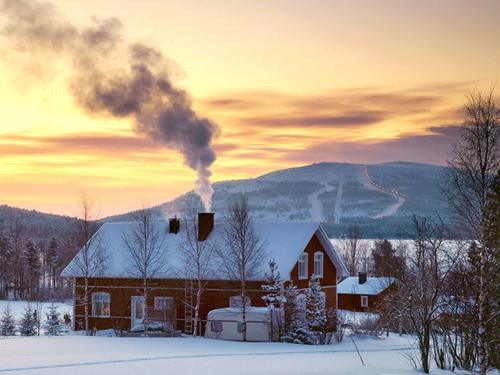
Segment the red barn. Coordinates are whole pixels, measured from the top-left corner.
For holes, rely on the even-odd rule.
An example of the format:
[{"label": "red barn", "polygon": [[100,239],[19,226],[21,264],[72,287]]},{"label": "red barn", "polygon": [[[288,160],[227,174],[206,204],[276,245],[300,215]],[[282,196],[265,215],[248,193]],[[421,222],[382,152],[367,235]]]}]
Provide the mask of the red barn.
[{"label": "red barn", "polygon": [[367,277],[366,272],[359,272],[358,277],[348,277],[338,284],[337,290],[338,296],[338,309],[362,312],[377,312],[377,306],[389,291],[394,282],[394,278],[384,277]]},{"label": "red barn", "polygon": [[[193,311],[186,303],[194,293],[193,283],[186,270],[186,263],[179,250],[187,240],[185,224],[176,219],[168,221],[160,221],[153,223],[160,236],[167,255],[165,265],[149,282],[148,300],[144,302],[141,276],[131,270],[124,237],[140,224],[132,222],[108,223],[103,224],[97,233],[99,240],[92,242],[91,246],[98,244],[106,249],[107,260],[104,267],[100,269],[88,280],[91,296],[88,305],[91,328],[104,329],[115,327],[129,329],[143,320],[145,309],[148,309],[148,315],[161,314],[172,322],[175,329],[190,332]],[[252,306],[263,306],[262,297],[264,293],[261,288],[268,268],[268,260],[273,259],[277,262],[282,281],[292,281],[300,288],[306,287],[308,278],[314,273],[319,276],[325,296],[325,302],[328,307],[336,307],[337,283],[347,275],[347,270],[319,223],[307,222],[255,222],[254,226],[257,234],[266,247],[266,258],[256,276],[248,282],[250,302]],[[203,294],[201,309],[201,319],[205,319],[210,310],[231,306],[230,300],[237,295],[238,281],[228,279],[215,260],[211,266],[213,271]],[[82,255],[82,250],[62,272],[63,277],[72,278],[74,283],[74,315],[75,329],[83,329],[84,314],[83,295],[85,279],[77,266]],[[224,246],[221,240],[228,223],[214,221],[213,214],[199,214],[198,218],[199,238],[208,241],[214,241],[220,246]]]}]

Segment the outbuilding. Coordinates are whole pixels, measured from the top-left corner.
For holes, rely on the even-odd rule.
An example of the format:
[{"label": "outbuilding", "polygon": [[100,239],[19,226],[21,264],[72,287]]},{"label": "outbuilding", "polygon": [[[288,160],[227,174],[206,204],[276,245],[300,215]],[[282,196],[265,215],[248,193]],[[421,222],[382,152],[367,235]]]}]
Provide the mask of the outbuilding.
[{"label": "outbuilding", "polygon": [[359,272],[357,277],[348,277],[338,284],[337,288],[338,298],[338,308],[344,310],[364,312],[377,312],[380,302],[382,302],[384,296],[393,288],[395,279],[390,277],[367,277],[367,272]]}]

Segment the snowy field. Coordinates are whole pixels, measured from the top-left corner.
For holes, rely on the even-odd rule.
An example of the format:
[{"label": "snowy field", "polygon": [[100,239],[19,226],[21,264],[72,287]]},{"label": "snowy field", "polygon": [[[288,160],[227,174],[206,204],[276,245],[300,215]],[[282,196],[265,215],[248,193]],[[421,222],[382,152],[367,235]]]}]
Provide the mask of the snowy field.
[{"label": "snowy field", "polygon": [[[82,375],[91,374],[99,375],[154,374],[164,373],[188,375],[192,374],[215,375],[256,374],[288,375],[341,374],[345,375],[372,374],[419,374],[402,355],[413,343],[413,338],[393,335],[387,338],[354,338],[366,365],[363,366],[350,337],[346,337],[343,342],[325,346],[310,346],[279,343],[246,343],[186,337],[174,338],[129,338],[98,336],[94,337],[87,337],[79,333],[70,333],[69,335],[56,337],[0,337],[0,374]],[[23,301],[9,302],[0,300],[0,313],[8,303],[18,321],[28,303]],[[71,312],[71,305],[58,303],[60,313]],[[51,303],[44,303],[38,306],[44,314]],[[445,371],[434,370],[433,374],[453,374]],[[356,316],[356,321],[363,316]]]},{"label": "snowy field", "polygon": [[[77,335],[54,337],[20,337],[0,338],[0,374],[37,374],[48,375],[69,374],[73,375],[96,374],[118,375],[135,374],[215,374],[219,375],[252,374],[292,375],[297,374],[418,374],[401,354],[410,344],[409,339],[405,337],[392,336],[386,339],[360,338],[355,340],[367,365],[363,367],[351,339],[347,337],[342,343],[325,346],[307,346],[278,343],[245,343],[185,337],[177,338],[143,338],[89,337]],[[434,374],[453,374],[449,372],[433,370]]]}]

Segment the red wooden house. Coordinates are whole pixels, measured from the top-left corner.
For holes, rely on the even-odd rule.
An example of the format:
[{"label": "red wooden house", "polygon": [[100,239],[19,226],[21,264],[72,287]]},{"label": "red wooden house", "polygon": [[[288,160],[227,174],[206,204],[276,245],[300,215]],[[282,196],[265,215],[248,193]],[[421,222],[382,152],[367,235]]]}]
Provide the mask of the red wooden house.
[{"label": "red wooden house", "polygon": [[367,277],[366,272],[359,272],[357,277],[348,277],[339,283],[337,288],[338,298],[338,309],[362,312],[376,312],[378,305],[386,294],[389,293],[394,283],[394,278],[384,277]]},{"label": "red wooden house", "polygon": [[[149,315],[167,319],[176,330],[191,332],[192,310],[187,303],[194,293],[192,280],[186,270],[186,264],[179,249],[187,240],[186,227],[177,218],[167,221],[159,221],[154,223],[156,230],[161,234],[167,257],[164,267],[149,281],[150,291],[146,302],[142,296],[142,279],[130,269],[123,238],[139,223],[129,222],[103,224],[96,235],[99,239],[98,243],[106,249],[107,259],[105,265],[88,280],[91,294],[88,304],[91,328],[106,329],[118,326],[124,329],[129,329],[142,322],[146,308]],[[327,307],[336,306],[337,290],[337,282],[347,275],[347,270],[319,223],[305,222],[256,222],[254,226],[257,234],[266,246],[266,259],[256,277],[248,281],[250,302],[251,306],[263,306],[261,285],[264,281],[269,259],[276,259],[283,282],[291,280],[300,288],[306,287],[309,277],[314,273],[320,277]],[[230,306],[232,297],[237,296],[238,281],[229,279],[218,267],[218,261],[213,261],[211,276],[208,281],[202,298],[201,319],[205,319],[210,310]],[[61,276],[73,279],[74,289],[74,315],[75,329],[83,329],[84,313],[83,298],[84,280],[78,266],[78,257],[82,256],[81,250],[64,270]],[[227,223],[214,221],[214,214],[198,214],[198,239],[213,242],[224,247],[222,239]]]}]

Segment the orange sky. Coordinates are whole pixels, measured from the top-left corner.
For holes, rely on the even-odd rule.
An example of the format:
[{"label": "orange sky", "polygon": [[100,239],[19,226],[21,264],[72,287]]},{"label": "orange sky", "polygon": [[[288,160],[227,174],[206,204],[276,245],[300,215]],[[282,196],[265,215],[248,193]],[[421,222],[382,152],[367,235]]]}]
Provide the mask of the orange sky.
[{"label": "orange sky", "polygon": [[[467,91],[474,88],[487,89],[500,78],[500,1],[289,1],[217,1],[53,0],[61,18],[79,25],[87,25],[92,17],[118,17],[124,25],[124,38],[153,45],[170,58],[176,84],[188,90],[198,113],[218,123],[221,131],[215,143],[217,159],[213,166],[213,181],[251,177],[276,169],[322,161],[340,161],[364,163],[400,160],[442,164],[446,158],[448,143],[454,139]],[[46,59],[31,52],[14,49],[0,36],[0,203],[72,215],[77,214],[80,190],[84,189],[93,196],[102,216],[163,202],[192,189],[195,173],[184,165],[180,155],[133,132],[128,118],[118,119],[90,116],[77,107],[67,88],[68,65],[63,59]]]}]

